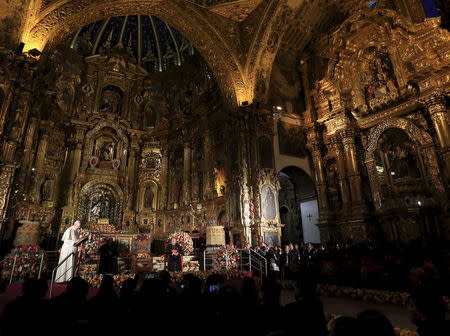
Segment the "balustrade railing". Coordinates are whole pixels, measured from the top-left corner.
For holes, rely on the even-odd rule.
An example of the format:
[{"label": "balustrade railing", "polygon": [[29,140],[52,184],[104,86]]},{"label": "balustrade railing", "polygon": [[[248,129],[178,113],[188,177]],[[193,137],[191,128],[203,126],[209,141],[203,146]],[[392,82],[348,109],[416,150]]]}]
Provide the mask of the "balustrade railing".
[{"label": "balustrade railing", "polygon": [[[254,275],[259,276],[262,280],[268,273],[268,267],[267,260],[264,256],[257,252],[251,249],[237,249],[239,254],[238,265],[238,269],[242,271],[250,271],[254,273]],[[203,254],[203,270],[208,271],[217,270],[218,268],[215,262],[217,258],[217,250],[213,249],[206,249]],[[231,259],[228,267],[227,256],[224,256],[225,260],[225,269],[232,269],[232,264]]]}]

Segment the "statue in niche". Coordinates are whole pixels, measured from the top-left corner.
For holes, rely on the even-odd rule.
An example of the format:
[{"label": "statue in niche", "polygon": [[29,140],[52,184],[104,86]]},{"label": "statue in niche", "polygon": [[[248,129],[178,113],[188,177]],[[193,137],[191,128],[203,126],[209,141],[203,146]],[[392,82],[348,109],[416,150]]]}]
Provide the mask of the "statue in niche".
[{"label": "statue in niche", "polygon": [[169,45],[167,45],[167,51],[165,55],[163,55],[163,61],[166,68],[176,64],[176,58],[177,56],[175,52],[171,46]]},{"label": "statue in niche", "polygon": [[394,180],[406,177],[416,178],[420,176],[419,171],[417,165],[417,160],[416,156],[412,153],[410,148],[402,147],[398,145],[394,147],[393,153],[393,157],[391,163],[393,175]]},{"label": "statue in niche", "polygon": [[306,141],[306,137],[300,126],[292,125],[280,121],[278,124],[279,142],[279,149],[281,154],[294,156],[299,157],[304,157],[306,154],[306,146],[305,148]]},{"label": "statue in niche", "polygon": [[384,104],[397,98],[398,94],[394,72],[388,53],[384,52],[377,52],[373,46],[366,56],[365,64],[361,67],[368,69],[361,74],[361,79],[364,89],[364,95],[367,105],[372,109]]},{"label": "statue in niche", "polygon": [[276,216],[275,200],[275,196],[273,191],[271,187],[267,185],[265,185],[262,189],[261,194],[262,202],[261,206],[262,210],[262,214],[265,219],[270,220],[274,220]]},{"label": "statue in niche", "polygon": [[[377,169],[382,166],[384,171],[384,175],[380,177],[381,192],[384,197],[395,196],[398,194],[415,194],[424,192],[424,182],[421,178],[421,170],[415,146],[405,131],[397,128],[393,128],[384,132],[380,137],[378,142],[379,150],[373,154],[376,160]],[[389,185],[394,188],[387,189]]]},{"label": "statue in niche", "polygon": [[110,88],[108,88],[103,91],[100,104],[100,112],[104,113],[119,114],[120,114],[121,100],[121,94],[116,91],[121,90],[115,87],[114,87]]},{"label": "statue in niche", "polygon": [[338,180],[337,167],[335,162],[333,162],[329,164],[326,170],[327,178],[327,180],[330,192],[337,192],[339,183]]},{"label": "statue in niche", "polygon": [[56,87],[56,92],[57,90],[56,98],[56,102],[63,113],[69,114],[70,109],[72,104],[73,90],[73,88],[68,84],[66,79],[62,78],[62,76],[57,80]]},{"label": "statue in niche", "polygon": [[155,169],[157,164],[155,158],[148,158],[146,162],[145,168],[146,167],[148,169]]},{"label": "statue in niche", "polygon": [[101,149],[100,155],[100,159],[103,161],[112,161],[114,158],[114,143],[112,142],[108,142],[104,143]]},{"label": "statue in niche", "polygon": [[145,189],[144,196],[144,207],[147,208],[153,208],[153,204],[154,194],[152,190],[151,186],[149,186]]},{"label": "statue in niche", "polygon": [[81,118],[81,119],[86,117],[86,116],[91,110],[93,95],[94,91],[93,87],[89,84],[85,84],[81,89],[81,90],[77,98],[78,104],[76,117]]},{"label": "statue in niche", "polygon": [[111,203],[110,205],[110,200],[106,192],[107,191],[102,190],[99,194],[95,195],[92,200],[92,206],[90,212],[90,218],[92,221],[96,221],[100,218],[109,218],[110,209]]},{"label": "statue in niche", "polygon": [[148,127],[155,127],[156,123],[157,116],[156,113],[152,107],[152,105],[149,101],[145,106],[144,110],[144,114],[145,126]]},{"label": "statue in niche", "polygon": [[173,198],[175,203],[180,203],[180,199],[182,188],[182,183],[181,178],[177,178],[174,182],[173,189]]},{"label": "statue in niche", "polygon": [[41,201],[51,201],[52,199],[52,186],[53,184],[51,180],[49,179],[47,179],[42,183],[40,192],[41,194]]},{"label": "statue in niche", "polygon": [[150,69],[152,68],[156,71],[158,67],[157,68],[158,61],[157,56],[156,58],[151,48],[147,50],[147,52],[143,59],[142,58],[142,63],[144,67]]}]

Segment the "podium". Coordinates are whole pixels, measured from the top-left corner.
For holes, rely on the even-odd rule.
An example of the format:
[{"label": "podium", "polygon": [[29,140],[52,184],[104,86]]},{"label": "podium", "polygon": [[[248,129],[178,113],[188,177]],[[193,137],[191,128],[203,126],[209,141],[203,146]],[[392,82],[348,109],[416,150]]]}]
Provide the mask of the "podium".
[{"label": "podium", "polygon": [[135,237],[132,242],[131,248],[132,258],[132,273],[145,272],[151,272],[153,269],[153,259],[151,253],[151,238],[145,235],[141,235]]}]

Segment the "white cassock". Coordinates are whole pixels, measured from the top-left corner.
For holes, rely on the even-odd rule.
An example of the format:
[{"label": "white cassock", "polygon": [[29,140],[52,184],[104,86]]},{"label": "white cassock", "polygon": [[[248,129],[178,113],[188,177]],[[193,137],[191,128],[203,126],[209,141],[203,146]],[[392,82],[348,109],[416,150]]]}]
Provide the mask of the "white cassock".
[{"label": "white cassock", "polygon": [[75,255],[67,259],[57,270],[55,278],[55,282],[65,282],[71,280],[74,272],[77,248],[73,245],[79,238],[79,231],[74,229],[72,226],[65,231],[62,237],[63,244],[59,258],[58,265],[68,256],[72,253],[75,253]]}]

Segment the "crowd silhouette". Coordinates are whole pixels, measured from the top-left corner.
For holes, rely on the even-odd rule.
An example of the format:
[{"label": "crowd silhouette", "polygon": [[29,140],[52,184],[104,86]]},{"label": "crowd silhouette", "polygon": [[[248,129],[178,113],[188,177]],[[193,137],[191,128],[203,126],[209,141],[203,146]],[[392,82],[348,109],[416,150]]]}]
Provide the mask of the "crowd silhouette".
[{"label": "crowd silhouette", "polygon": [[[321,300],[316,293],[316,284],[311,275],[306,273],[297,274],[295,281],[295,302],[282,306],[280,302],[281,286],[275,274],[271,273],[260,286],[253,278],[244,278],[240,289],[226,285],[222,275],[212,274],[204,281],[192,274],[185,274],[181,282],[172,282],[168,272],[162,271],[153,278],[140,274],[123,282],[120,288],[115,287],[114,279],[110,276],[104,276],[97,294],[88,300],[89,284],[77,276],[68,283],[66,292],[49,300],[44,299],[47,288],[47,281],[27,278],[23,284],[23,294],[5,306],[1,327],[2,335],[125,335],[156,335],[160,334],[209,335],[267,335],[350,336],[354,335],[375,336],[395,336],[394,328],[386,316],[377,311],[363,311],[356,317],[340,317],[328,324]],[[420,286],[411,293],[411,320],[416,324],[419,336],[447,336],[450,329],[445,318],[446,310],[442,295],[433,288]]]},{"label": "crowd silhouette", "polygon": [[[396,336],[392,323],[381,312],[372,310],[363,311],[355,317],[343,316],[331,320],[326,316],[322,302],[316,291],[316,283],[330,283],[358,288],[373,288],[406,291],[410,293],[409,308],[410,320],[416,325],[419,336],[439,336],[450,335],[449,323],[446,319],[447,308],[443,297],[449,294],[449,267],[448,249],[436,243],[429,245],[421,239],[401,247],[377,246],[367,243],[355,245],[350,242],[341,246],[334,244],[319,245],[309,244],[292,244],[281,247],[260,246],[255,249],[267,258],[270,272],[261,282],[249,277],[244,277],[238,286],[231,286],[221,274],[211,274],[204,281],[195,275],[187,273],[183,275],[182,281],[172,281],[171,274],[166,271],[150,274],[138,273],[135,277],[124,281],[119,289],[110,275],[103,276],[100,287],[93,297],[89,295],[89,284],[80,277],[73,278],[68,284],[64,293],[49,300],[44,299],[49,287],[45,280],[25,279],[22,288],[22,294],[4,307],[0,325],[1,335],[138,335],[178,334],[191,335],[225,335],[266,336],[270,335],[289,336],[351,336],[355,335],[374,336]],[[280,302],[281,294],[295,296],[295,302],[283,306]],[[294,286],[294,292],[282,292],[286,279]]]}]

